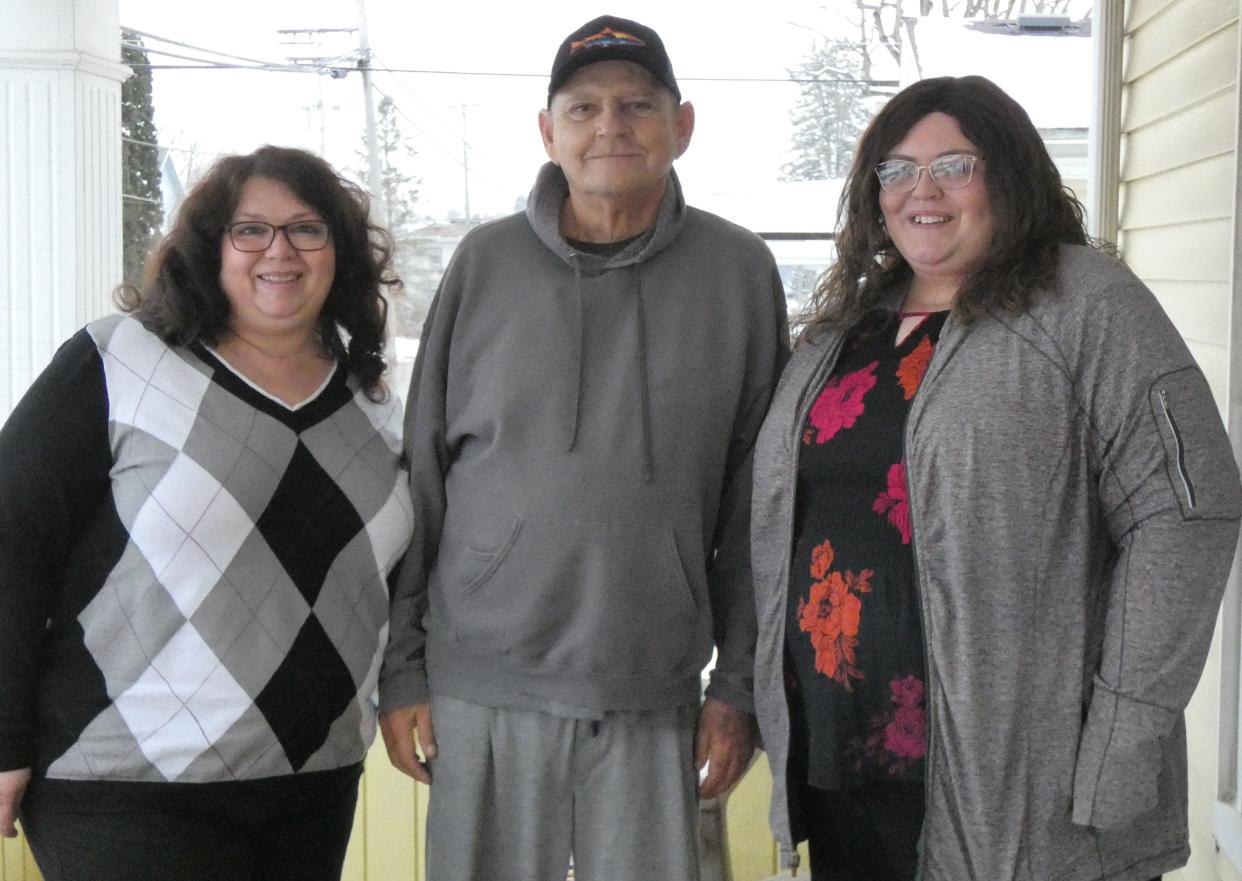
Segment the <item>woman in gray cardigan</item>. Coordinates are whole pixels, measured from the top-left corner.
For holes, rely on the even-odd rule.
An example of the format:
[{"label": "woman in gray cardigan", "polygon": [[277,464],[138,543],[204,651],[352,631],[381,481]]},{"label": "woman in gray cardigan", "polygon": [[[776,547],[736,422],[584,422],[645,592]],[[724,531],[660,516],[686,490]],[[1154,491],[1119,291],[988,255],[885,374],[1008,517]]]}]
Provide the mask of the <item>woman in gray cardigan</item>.
[{"label": "woman in gray cardigan", "polygon": [[925,79],[893,97],[864,134],[842,199],[837,263],[823,278],[757,444],[752,527],[757,614],[756,708],[774,776],[772,828],[786,853],[808,838],[815,881],[1144,881],[1185,863],[1188,854],[1184,710],[1200,674],[1238,536],[1239,475],[1210,388],[1151,292],[1114,257],[1088,246],[1080,205],[1065,188],[1028,115],[1007,95],[983,77]]}]

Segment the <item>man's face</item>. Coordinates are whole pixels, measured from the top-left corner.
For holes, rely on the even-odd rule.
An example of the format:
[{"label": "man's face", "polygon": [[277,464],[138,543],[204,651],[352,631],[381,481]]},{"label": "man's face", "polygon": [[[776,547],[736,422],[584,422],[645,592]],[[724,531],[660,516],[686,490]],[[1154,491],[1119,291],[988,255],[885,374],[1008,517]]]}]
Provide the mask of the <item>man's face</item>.
[{"label": "man's face", "polygon": [[661,198],[671,163],[687,149],[693,129],[695,115],[689,102],[677,105],[671,93],[661,85],[643,68],[633,62],[612,60],[591,64],[576,72],[554,96],[549,109],[540,112],[539,123],[547,155],[565,172],[571,196],[644,201]]}]

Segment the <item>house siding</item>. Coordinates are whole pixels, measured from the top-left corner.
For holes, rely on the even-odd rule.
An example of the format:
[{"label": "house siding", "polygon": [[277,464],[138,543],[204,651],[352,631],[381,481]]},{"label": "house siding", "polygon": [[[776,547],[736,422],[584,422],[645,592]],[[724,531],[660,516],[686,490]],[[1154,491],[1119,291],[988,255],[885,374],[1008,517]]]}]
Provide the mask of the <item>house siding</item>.
[{"label": "house siding", "polygon": [[[1127,262],[1153,290],[1184,337],[1207,378],[1223,415],[1228,413],[1230,364],[1229,335],[1233,275],[1239,24],[1239,0],[1129,0],[1126,9],[1121,158],[1121,204],[1118,243]],[[1187,867],[1165,877],[1170,881],[1242,881],[1242,877],[1215,845],[1213,822],[1216,788],[1222,647],[1219,635],[1210,650],[1205,672],[1186,713],[1189,743],[1189,806],[1192,855]]]}]

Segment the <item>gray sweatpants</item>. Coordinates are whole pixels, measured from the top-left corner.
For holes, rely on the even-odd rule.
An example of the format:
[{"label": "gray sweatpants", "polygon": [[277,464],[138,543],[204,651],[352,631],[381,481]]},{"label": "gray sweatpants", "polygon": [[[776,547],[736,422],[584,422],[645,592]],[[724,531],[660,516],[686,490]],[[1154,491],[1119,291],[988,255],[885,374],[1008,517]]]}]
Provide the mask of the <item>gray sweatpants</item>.
[{"label": "gray sweatpants", "polygon": [[426,849],[428,881],[564,881],[572,852],[576,881],[697,881],[697,776],[692,763],[697,707],[689,706],[642,713],[610,712],[598,720],[567,718],[540,712],[482,707],[445,696],[432,699],[432,717],[439,752],[432,770]]}]

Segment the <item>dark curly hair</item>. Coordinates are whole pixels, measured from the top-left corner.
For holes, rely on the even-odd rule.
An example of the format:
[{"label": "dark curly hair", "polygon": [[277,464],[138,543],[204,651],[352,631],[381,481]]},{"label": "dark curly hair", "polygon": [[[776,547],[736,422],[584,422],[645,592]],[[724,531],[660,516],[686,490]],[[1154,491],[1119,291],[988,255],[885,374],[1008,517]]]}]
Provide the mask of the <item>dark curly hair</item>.
[{"label": "dark curly hair", "polygon": [[335,277],[318,318],[318,333],[327,352],[346,362],[369,398],[380,400],[387,394],[382,381],[387,303],[381,288],[401,285],[391,268],[393,237],[369,220],[370,201],[365,192],[336,173],[325,160],[305,150],[267,145],[249,154],[228,156],[217,161],[181,204],[171,231],[159,244],[145,266],[141,288],[126,285],[118,289],[117,300],[122,309],[136,314],[165,341],[174,345],[217,344],[229,329],[231,306],[219,283],[221,240],[239,202],[244,185],[252,178],[265,178],[284,184],[301,200],[318,211],[329,226],[335,249]]},{"label": "dark curly hair", "polygon": [[913,274],[888,234],[879,204],[880,185],[874,169],[920,120],[937,111],[953,117],[988,162],[984,179],[993,218],[994,237],[985,259],[964,281],[953,304],[956,314],[967,322],[995,310],[1013,313],[1028,311],[1041,291],[1053,287],[1060,244],[1092,244],[1084,228],[1084,209],[1062,180],[1036,128],[1020,105],[991,81],[981,76],[931,78],[914,83],[889,100],[862,135],[838,208],[837,260],[819,281],[810,302],[803,335],[825,328],[849,328],[873,311],[895,309]]}]

